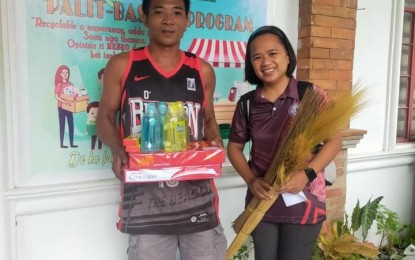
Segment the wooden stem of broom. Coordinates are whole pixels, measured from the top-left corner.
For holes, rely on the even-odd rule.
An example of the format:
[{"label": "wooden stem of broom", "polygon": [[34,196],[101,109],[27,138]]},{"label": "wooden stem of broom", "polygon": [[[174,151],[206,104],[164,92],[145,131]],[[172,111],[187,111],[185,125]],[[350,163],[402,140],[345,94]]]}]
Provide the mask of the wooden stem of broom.
[{"label": "wooden stem of broom", "polygon": [[265,213],[274,203],[278,197],[278,195],[269,200],[260,200],[257,206],[253,212],[249,216],[229,247],[227,251],[227,255],[226,259],[230,260],[235,255],[247,238],[252,232],[258,224],[262,219]]}]

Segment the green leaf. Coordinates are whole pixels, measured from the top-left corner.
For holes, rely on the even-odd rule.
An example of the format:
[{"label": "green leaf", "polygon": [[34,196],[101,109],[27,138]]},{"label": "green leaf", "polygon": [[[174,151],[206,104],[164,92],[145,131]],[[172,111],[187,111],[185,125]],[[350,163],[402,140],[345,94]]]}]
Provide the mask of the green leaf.
[{"label": "green leaf", "polygon": [[360,204],[359,200],[358,200],[353,211],[351,219],[351,229],[353,235],[360,227],[361,225],[361,214],[362,212],[360,208]]},{"label": "green leaf", "polygon": [[367,236],[370,228],[376,218],[377,214],[378,207],[380,202],[383,198],[383,196],[378,196],[380,197],[376,198],[372,203],[369,198],[369,200],[366,205],[362,208],[361,217],[360,216],[361,222],[360,220],[361,224],[363,241],[366,241]]}]

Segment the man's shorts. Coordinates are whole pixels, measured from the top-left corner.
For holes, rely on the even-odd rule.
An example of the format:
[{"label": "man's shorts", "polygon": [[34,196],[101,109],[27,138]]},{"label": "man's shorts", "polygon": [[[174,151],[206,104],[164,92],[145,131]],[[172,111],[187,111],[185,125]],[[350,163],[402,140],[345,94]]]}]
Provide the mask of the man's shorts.
[{"label": "man's shorts", "polygon": [[128,260],[176,260],[176,253],[179,248],[181,260],[223,260],[226,258],[227,242],[223,232],[223,227],[220,225],[213,229],[201,232],[188,234],[176,235],[158,235],[148,234],[129,236]]}]

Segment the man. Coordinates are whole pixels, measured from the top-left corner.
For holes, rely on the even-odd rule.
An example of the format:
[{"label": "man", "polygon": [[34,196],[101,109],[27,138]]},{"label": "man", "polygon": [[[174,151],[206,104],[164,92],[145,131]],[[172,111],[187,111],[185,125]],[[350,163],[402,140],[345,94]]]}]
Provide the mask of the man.
[{"label": "man", "polygon": [[[211,65],[192,54],[179,50],[180,41],[188,24],[190,0],[142,0],[141,16],[148,29],[149,41],[148,46],[113,56],[105,67],[104,88],[97,120],[98,134],[101,140],[111,148],[113,156],[113,170],[117,177],[122,181],[122,170],[127,164],[127,155],[122,145],[122,138],[141,133],[141,117],[145,111],[146,103],[162,101],[183,101],[187,107],[192,142],[206,140],[219,147],[223,147],[213,109],[213,96],[215,85],[215,75]],[[226,241],[219,221],[217,192],[213,180],[200,180],[196,181],[167,182],[138,184],[121,184],[122,198],[118,228],[123,232],[130,234],[128,255],[130,260],[167,260],[174,259],[178,247],[183,260],[224,260],[226,253]],[[119,112],[119,130],[116,125],[118,110]]]}]

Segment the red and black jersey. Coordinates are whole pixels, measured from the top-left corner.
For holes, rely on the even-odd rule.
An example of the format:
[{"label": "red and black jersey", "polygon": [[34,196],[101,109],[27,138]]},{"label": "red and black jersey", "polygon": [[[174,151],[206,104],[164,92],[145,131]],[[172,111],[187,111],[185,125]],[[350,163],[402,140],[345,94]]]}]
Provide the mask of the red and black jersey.
[{"label": "red and black jersey", "polygon": [[[181,234],[199,232],[214,228],[219,224],[217,191],[213,180],[196,180],[194,181],[141,183],[129,184],[122,184],[118,227],[120,231],[131,234]],[[124,74],[122,87],[123,89],[120,116],[120,132],[123,137],[141,133],[141,119],[145,111],[147,102],[169,101],[183,101],[188,114],[192,142],[203,140],[204,100],[205,95],[203,78],[201,70],[201,60],[193,54],[185,52],[181,52],[181,60],[175,69],[169,72],[164,72],[154,61],[150,55],[147,46],[130,52],[129,62]]]},{"label": "red and black jersey", "polygon": [[180,61],[177,67],[173,70],[169,72],[164,72],[154,61],[150,55],[147,46],[131,51],[130,56],[129,65],[123,78],[122,113],[122,127],[124,136],[141,134],[141,119],[145,111],[146,103],[151,102],[163,101],[167,102],[182,101],[184,104],[189,117],[189,123],[191,134],[191,141],[201,141],[203,137],[204,87],[201,69],[201,61],[194,54],[187,52],[182,52]]}]

